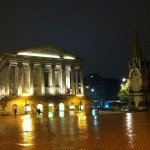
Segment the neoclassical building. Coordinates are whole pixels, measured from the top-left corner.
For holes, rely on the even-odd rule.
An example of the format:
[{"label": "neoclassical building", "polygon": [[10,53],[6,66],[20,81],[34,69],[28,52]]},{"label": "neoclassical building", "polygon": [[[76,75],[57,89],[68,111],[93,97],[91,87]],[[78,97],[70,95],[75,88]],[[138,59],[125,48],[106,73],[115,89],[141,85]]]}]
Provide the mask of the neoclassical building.
[{"label": "neoclassical building", "polygon": [[[6,99],[8,101],[15,100],[19,103],[19,97],[21,103],[21,97],[25,96],[34,101],[37,99],[43,100],[52,100],[52,97],[59,96],[59,97],[72,96],[76,97],[77,96],[84,96],[83,75],[83,59],[79,56],[71,53],[55,45],[51,44],[45,44],[41,45],[38,45],[27,48],[10,51],[1,53],[0,60],[0,93],[1,99],[0,103]],[[0,105],[0,110],[6,110],[11,112],[11,108],[13,113],[13,109],[12,106],[7,107],[13,102],[9,102],[11,103],[6,104],[5,108],[2,108],[3,104]],[[19,109],[19,104],[13,104],[11,104],[16,106]],[[72,105],[76,105],[73,103],[72,101]],[[49,103],[45,104],[46,105]],[[23,107],[22,110],[23,112]]]},{"label": "neoclassical building", "polygon": [[140,46],[138,36],[136,31],[134,31],[134,35],[133,40],[131,57],[129,63],[129,79],[130,83],[129,96],[129,105],[130,109],[135,109],[144,110],[149,108],[150,106],[150,61],[147,61],[143,56]]}]

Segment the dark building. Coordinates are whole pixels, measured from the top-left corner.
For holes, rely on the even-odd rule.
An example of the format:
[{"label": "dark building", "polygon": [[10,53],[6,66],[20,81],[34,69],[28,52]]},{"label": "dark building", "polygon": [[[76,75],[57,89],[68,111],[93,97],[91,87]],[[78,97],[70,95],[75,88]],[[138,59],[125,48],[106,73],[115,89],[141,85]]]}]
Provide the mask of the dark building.
[{"label": "dark building", "polygon": [[84,77],[84,85],[85,87],[84,92],[85,90],[85,95],[91,97],[91,98],[93,101],[93,105],[97,107],[104,107],[104,104],[109,101],[114,101],[118,100],[118,95],[117,97],[120,87],[121,81],[120,79],[108,78],[101,77],[98,73],[91,73]]}]

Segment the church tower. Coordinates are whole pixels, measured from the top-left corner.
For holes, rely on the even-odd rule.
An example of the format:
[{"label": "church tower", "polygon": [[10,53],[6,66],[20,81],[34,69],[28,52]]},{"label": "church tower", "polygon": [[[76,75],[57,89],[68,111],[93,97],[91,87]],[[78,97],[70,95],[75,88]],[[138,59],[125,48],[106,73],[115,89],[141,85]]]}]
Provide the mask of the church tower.
[{"label": "church tower", "polygon": [[131,57],[129,61],[129,79],[130,83],[129,98],[129,105],[130,109],[133,109],[144,110],[148,108],[148,100],[150,100],[150,87],[148,67],[149,65],[148,61],[146,61],[142,54],[142,52],[140,46],[138,35],[136,30],[134,30],[132,46],[131,53]]}]

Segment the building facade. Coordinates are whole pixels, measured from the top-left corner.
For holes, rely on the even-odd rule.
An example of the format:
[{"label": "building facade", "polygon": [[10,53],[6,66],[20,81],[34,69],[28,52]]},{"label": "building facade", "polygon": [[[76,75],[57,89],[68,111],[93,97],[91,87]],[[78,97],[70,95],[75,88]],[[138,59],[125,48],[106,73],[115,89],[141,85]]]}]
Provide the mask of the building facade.
[{"label": "building facade", "polygon": [[148,61],[143,57],[139,42],[138,36],[136,31],[134,31],[134,36],[133,40],[131,57],[129,63],[129,79],[130,83],[129,94],[129,105],[130,109],[134,109],[143,110],[148,109],[150,105],[150,61]]},{"label": "building facade", "polygon": [[[27,48],[10,51],[2,53],[0,57],[0,95],[1,103],[5,99],[17,99],[23,97],[31,97],[34,101],[34,97],[40,97],[44,99],[56,96],[64,97],[67,96],[84,96],[83,75],[83,59],[79,56],[71,53],[63,49],[51,44],[42,44],[44,45],[39,45]],[[0,107],[2,110],[7,109],[7,107],[3,108]]]}]

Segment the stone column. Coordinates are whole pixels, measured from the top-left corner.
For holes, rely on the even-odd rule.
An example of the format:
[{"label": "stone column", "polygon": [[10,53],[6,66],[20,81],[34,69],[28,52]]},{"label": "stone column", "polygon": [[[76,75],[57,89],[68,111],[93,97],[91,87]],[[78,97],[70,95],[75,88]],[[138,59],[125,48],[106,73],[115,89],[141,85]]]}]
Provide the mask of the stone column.
[{"label": "stone column", "polygon": [[75,83],[76,87],[75,85],[76,89],[76,95],[79,94],[79,87],[78,74],[78,69],[76,67],[75,72]]},{"label": "stone column", "polygon": [[41,64],[41,95],[45,95],[45,88],[44,77],[44,73],[45,65],[43,64]]},{"label": "stone column", "polygon": [[62,81],[63,83],[62,79],[63,81],[62,76],[62,66],[60,66],[59,71],[59,86],[58,93],[61,94],[62,94],[63,90],[62,92],[63,88],[62,90],[62,83],[63,85]]},{"label": "stone column", "polygon": [[74,78],[74,66],[71,66],[71,85],[72,95],[75,95],[75,91]]},{"label": "stone column", "polygon": [[55,64],[52,64],[51,69],[52,67],[52,94],[54,95],[56,91],[55,88]]},{"label": "stone column", "polygon": [[1,82],[2,80],[1,84],[2,90],[2,95],[5,95],[5,70],[4,70],[2,71],[1,72]]},{"label": "stone column", "polygon": [[22,63],[18,63],[18,96],[21,96],[22,92]]},{"label": "stone column", "polygon": [[34,95],[34,91],[33,78],[33,74],[34,64],[32,63],[29,64],[29,68],[30,72],[29,70],[30,76],[30,85],[29,94],[33,96]]},{"label": "stone column", "polygon": [[66,69],[65,65],[62,65],[62,94],[66,94]]},{"label": "stone column", "polygon": [[18,96],[18,66],[16,64],[15,69],[15,95]]},{"label": "stone column", "polygon": [[29,69],[29,64],[23,64],[23,65],[22,69],[23,67],[22,71],[23,69],[22,75],[23,73],[23,88],[22,92],[24,93],[28,93],[29,95],[30,84],[29,86],[30,82]]},{"label": "stone column", "polygon": [[84,91],[83,78],[83,66],[80,66],[80,84],[81,88],[80,86],[81,90],[81,93],[84,97]]},{"label": "stone column", "polygon": [[48,70],[48,93],[51,94],[52,92],[51,93],[52,83],[52,71],[51,66]]},{"label": "stone column", "polygon": [[2,71],[0,74],[0,95],[2,95]]},{"label": "stone column", "polygon": [[10,80],[10,70],[9,63],[6,64],[5,73],[5,95],[9,96]]},{"label": "stone column", "polygon": [[66,67],[66,91],[69,96],[70,94],[70,86],[71,88],[70,83],[70,67]]},{"label": "stone column", "polygon": [[15,69],[15,65],[13,63],[10,67],[10,95],[15,95],[16,93],[15,94],[16,87],[15,82],[16,84],[15,79],[15,73],[16,73]]}]

